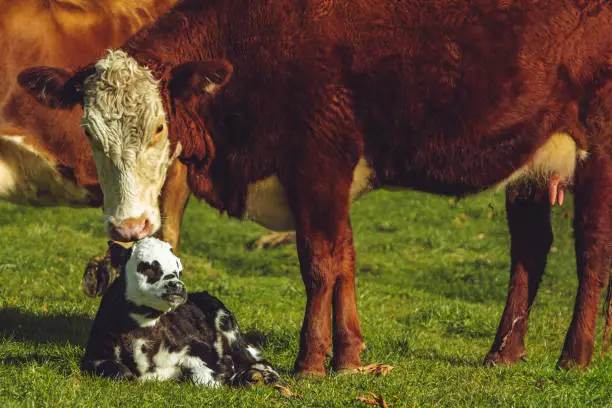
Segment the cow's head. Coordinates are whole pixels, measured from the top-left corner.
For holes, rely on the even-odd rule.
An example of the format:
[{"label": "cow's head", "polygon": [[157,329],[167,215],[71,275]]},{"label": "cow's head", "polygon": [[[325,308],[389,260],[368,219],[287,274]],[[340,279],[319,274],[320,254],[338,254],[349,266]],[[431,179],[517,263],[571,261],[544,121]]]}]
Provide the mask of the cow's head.
[{"label": "cow's head", "polygon": [[[154,78],[150,70],[140,65],[123,51],[112,51],[94,65],[73,74],[60,68],[40,67],[27,69],[19,75],[18,82],[41,103],[51,108],[71,108],[79,103],[83,108],[82,125],[92,150],[104,198],[105,223],[109,237],[121,241],[132,241],[151,235],[157,231],[161,223],[158,200],[168,167],[179,156],[182,146],[180,141],[187,137],[190,152],[186,157],[201,159],[206,155],[201,147],[196,152],[192,146],[202,146],[192,140],[209,137],[205,129],[193,129],[202,126],[201,120],[194,124],[194,117],[175,118],[177,105],[194,106],[205,100],[227,82],[232,72],[232,66],[225,60],[213,60],[181,64],[168,71],[167,77],[160,81]],[[169,130],[186,135],[170,135]],[[172,149],[171,136],[176,142]]]}]

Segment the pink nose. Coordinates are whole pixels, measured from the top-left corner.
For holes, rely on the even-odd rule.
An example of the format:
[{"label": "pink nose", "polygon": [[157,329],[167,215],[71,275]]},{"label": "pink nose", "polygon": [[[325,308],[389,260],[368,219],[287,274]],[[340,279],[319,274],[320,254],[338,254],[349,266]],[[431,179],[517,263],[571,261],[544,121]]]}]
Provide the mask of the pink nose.
[{"label": "pink nose", "polygon": [[153,225],[144,213],[139,217],[125,219],[117,223],[109,223],[109,232],[110,238],[117,241],[126,242],[135,241],[151,235],[153,229]]}]

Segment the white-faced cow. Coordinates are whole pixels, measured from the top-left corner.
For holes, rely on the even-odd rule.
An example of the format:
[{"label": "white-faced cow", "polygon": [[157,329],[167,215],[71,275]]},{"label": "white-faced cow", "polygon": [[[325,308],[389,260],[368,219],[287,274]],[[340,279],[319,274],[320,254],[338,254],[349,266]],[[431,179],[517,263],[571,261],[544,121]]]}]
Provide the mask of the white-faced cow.
[{"label": "white-faced cow", "polygon": [[[49,0],[42,2],[38,0],[0,1],[0,48],[4,51],[0,63],[0,199],[19,204],[42,206],[64,205],[77,207],[102,205],[102,196],[90,148],[80,125],[81,107],[61,111],[47,108],[38,103],[17,84],[17,75],[25,68],[44,64],[73,69],[104,55],[107,48],[119,46],[138,30],[170,9],[178,0],[148,0],[135,2],[127,0]],[[186,185],[186,174],[179,174],[170,178],[161,201],[162,212],[167,213],[165,225],[159,235],[176,246],[178,242],[181,216],[189,191]],[[93,281],[93,286],[84,289],[91,294],[99,289]]]},{"label": "white-faced cow", "polygon": [[[104,193],[106,223],[112,237],[131,239],[131,231],[149,226],[152,234],[160,225],[157,198],[165,169],[177,154],[187,170],[192,193],[232,216],[252,219],[272,229],[296,228],[298,254],[307,298],[296,369],[300,373],[323,374],[326,355],[333,348],[332,368],[347,371],[361,365],[362,335],[357,314],[354,281],[355,254],[349,217],[350,201],[378,187],[399,187],[459,197],[508,181],[508,211],[512,243],[511,281],[508,301],[492,348],[486,359],[489,363],[514,363],[523,355],[528,313],[543,272],[552,239],[549,217],[551,203],[563,198],[562,187],[572,184],[575,192],[575,231],[579,288],[573,317],[559,365],[586,367],[592,359],[594,329],[600,292],[608,278],[612,255],[612,13],[607,6],[585,8],[568,0],[535,1],[357,0],[344,2],[247,0],[185,1],[150,27],[140,31],[121,48],[75,74],[43,67],[22,72],[19,82],[45,104],[59,106],[84,105],[83,127],[87,130]],[[551,200],[538,198],[542,190],[549,191]]]}]

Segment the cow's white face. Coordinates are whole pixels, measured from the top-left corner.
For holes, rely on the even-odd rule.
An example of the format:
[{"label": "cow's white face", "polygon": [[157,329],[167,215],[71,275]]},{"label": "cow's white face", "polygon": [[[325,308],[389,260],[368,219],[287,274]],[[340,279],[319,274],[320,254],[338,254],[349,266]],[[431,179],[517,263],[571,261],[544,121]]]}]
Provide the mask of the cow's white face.
[{"label": "cow's white face", "polygon": [[141,66],[123,51],[112,51],[95,64],[95,73],[85,80],[83,90],[83,110],[82,125],[88,137],[97,169],[101,187],[104,194],[104,207],[105,225],[111,238],[122,241],[139,239],[152,234],[161,226],[158,200],[168,167],[179,151],[171,153],[166,120],[158,85],[148,69]]},{"label": "cow's white face", "polygon": [[[18,77],[19,84],[40,103],[51,108],[69,109],[80,103],[83,107],[82,124],[92,150],[104,198],[105,225],[109,236],[117,241],[133,241],[154,234],[160,228],[160,214],[158,201],[168,168],[181,152],[181,144],[177,142],[175,151],[171,151],[166,114],[164,110],[159,83],[147,68],[140,65],[122,50],[112,51],[92,67],[72,73],[62,68],[48,67],[31,67],[21,72]],[[233,65],[223,58],[199,61],[190,61],[174,66],[165,81],[169,97],[177,103],[171,114],[182,117],[174,122],[182,126],[174,137],[178,140],[186,140],[189,151],[184,153],[185,157],[197,163],[200,169],[206,169],[214,156],[214,143],[194,109],[200,106],[228,82],[233,72]]]}]

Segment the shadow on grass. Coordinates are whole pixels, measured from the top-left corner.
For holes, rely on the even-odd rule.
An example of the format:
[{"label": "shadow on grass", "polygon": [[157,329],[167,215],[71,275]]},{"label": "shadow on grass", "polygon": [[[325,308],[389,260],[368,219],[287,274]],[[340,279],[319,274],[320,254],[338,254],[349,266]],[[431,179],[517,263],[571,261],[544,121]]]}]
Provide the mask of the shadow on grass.
[{"label": "shadow on grass", "polygon": [[85,346],[88,339],[90,329],[93,321],[88,315],[51,315],[37,314],[21,310],[17,308],[5,308],[0,311],[0,338],[17,340],[18,341],[28,341],[40,344],[45,344],[56,343],[63,344],[68,343],[76,345]]}]

